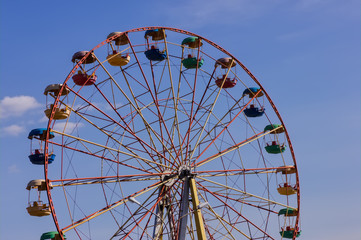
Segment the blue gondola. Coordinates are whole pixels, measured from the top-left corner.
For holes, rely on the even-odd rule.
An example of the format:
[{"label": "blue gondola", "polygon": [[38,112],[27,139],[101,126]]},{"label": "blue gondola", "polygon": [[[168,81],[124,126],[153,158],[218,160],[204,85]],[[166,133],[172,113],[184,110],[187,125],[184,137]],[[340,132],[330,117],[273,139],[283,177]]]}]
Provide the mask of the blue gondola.
[{"label": "blue gondola", "polygon": [[163,51],[161,52],[157,47],[156,49],[153,45],[150,49],[144,52],[148,60],[155,61],[161,61],[165,59],[166,59],[167,55],[165,51]]},{"label": "blue gondola", "polygon": [[[31,140],[31,154],[28,156],[32,164],[39,165],[44,165],[45,163],[45,155],[42,149],[33,149],[32,146],[32,142],[34,138],[38,140],[40,145],[44,144],[42,143],[46,138],[47,133],[47,129],[45,128],[38,128],[30,131],[30,132],[27,138]],[[55,153],[54,155],[51,151],[48,156],[48,162],[49,164],[53,162],[55,158]],[[49,135],[49,139],[51,139],[55,137],[54,133],[50,130]]]},{"label": "blue gondola", "polygon": [[[45,154],[43,153],[38,152],[40,151],[35,150],[35,153],[28,156],[31,162],[32,163],[36,165],[44,165],[45,163]],[[51,164],[54,160],[56,155],[54,154],[50,154],[48,157],[48,164]]]},{"label": "blue gondola", "polygon": [[[257,87],[250,87],[246,89],[245,89],[243,93],[243,97],[245,95],[247,95],[251,98],[261,89]],[[261,92],[256,96],[259,97],[260,97],[264,95],[264,94],[265,93]]]},{"label": "blue gondola", "polygon": [[[28,139],[32,139],[36,136],[38,136],[40,140],[45,140],[46,135],[47,131],[47,129],[45,128],[37,128],[32,130],[31,130],[28,136]],[[54,133],[50,131],[49,134],[49,139],[51,139],[55,137]]]},{"label": "blue gondola", "polygon": [[250,108],[245,109],[244,112],[247,117],[259,117],[263,115],[264,113],[265,108],[260,108],[256,107],[253,105],[251,105]]}]

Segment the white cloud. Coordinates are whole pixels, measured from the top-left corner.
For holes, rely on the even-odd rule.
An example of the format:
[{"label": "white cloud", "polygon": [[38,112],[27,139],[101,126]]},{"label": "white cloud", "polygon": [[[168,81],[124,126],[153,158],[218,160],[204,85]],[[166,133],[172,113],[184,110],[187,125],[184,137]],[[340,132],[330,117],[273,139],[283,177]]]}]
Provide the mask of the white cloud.
[{"label": "white cloud", "polygon": [[17,136],[26,130],[25,129],[24,127],[19,125],[18,125],[15,124],[11,125],[7,127],[2,128],[1,131],[4,135]]},{"label": "white cloud", "polygon": [[23,96],[19,96],[11,97],[7,96],[0,100],[0,118],[17,117],[21,116],[30,110],[35,109],[41,106],[41,104],[33,97],[29,96],[25,96],[21,95]]},{"label": "white cloud", "polygon": [[8,173],[17,173],[21,172],[17,165],[15,164],[14,164],[8,167]]},{"label": "white cloud", "polygon": [[49,120],[45,115],[37,122],[41,123],[45,123],[49,121]]},{"label": "white cloud", "polygon": [[[57,131],[62,132],[64,131],[64,133],[71,134],[75,128],[79,128],[84,126],[83,125],[82,123],[66,122],[56,122],[54,125],[53,129]],[[64,130],[65,128],[65,132]]]}]

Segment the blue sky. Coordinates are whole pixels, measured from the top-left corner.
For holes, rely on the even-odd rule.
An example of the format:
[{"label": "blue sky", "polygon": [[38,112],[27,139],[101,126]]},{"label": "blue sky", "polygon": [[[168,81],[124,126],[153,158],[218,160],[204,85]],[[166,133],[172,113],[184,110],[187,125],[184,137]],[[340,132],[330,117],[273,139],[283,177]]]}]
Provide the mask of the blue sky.
[{"label": "blue sky", "polygon": [[0,233],[1,239],[21,238],[38,239],[41,233],[54,228],[51,218],[35,219],[26,213],[27,197],[26,185],[28,181],[42,176],[42,170],[28,163],[29,145],[27,134],[31,129],[45,126],[47,120],[42,116],[45,105],[44,87],[51,83],[63,82],[73,66],[70,60],[73,53],[80,50],[89,50],[104,40],[110,32],[127,30],[145,26],[169,26],[194,32],[218,44],[242,61],[259,80],[273,99],[285,122],[293,143],[300,174],[302,239],[358,239],[360,235],[360,102],[360,2],[356,0],[310,0],[288,1],[284,0],[264,1],[239,0],[223,1],[184,1],[171,4],[167,1],[124,2],[120,1],[68,1],[55,4],[48,1],[1,1],[0,70],[0,132],[1,150],[0,169],[1,185]]}]

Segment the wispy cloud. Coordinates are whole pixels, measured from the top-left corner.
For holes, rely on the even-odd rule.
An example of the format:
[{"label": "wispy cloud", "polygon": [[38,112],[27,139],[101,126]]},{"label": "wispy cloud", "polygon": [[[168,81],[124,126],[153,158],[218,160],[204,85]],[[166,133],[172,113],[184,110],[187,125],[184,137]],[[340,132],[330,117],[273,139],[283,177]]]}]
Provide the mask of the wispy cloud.
[{"label": "wispy cloud", "polygon": [[23,115],[27,112],[34,109],[38,108],[42,105],[33,97],[29,96],[25,96],[21,95],[23,96],[17,96],[11,97],[7,96],[0,100],[0,118],[18,117]]},{"label": "wispy cloud", "polygon": [[79,128],[84,126],[83,125],[82,123],[68,122],[56,122],[54,125],[53,129],[57,131],[62,132],[64,131],[65,133],[70,134],[74,131],[75,128]]},{"label": "wispy cloud", "polygon": [[199,27],[204,25],[217,24],[225,24],[230,25],[235,24],[239,25],[244,21],[248,19],[254,19],[261,15],[266,11],[273,8],[274,6],[279,4],[280,0],[268,1],[238,0],[232,0],[224,1],[220,0],[196,1],[186,0],[179,4],[167,4],[163,13],[170,23],[171,23],[185,27]]},{"label": "wispy cloud", "polygon": [[48,122],[49,119],[44,115],[41,119],[38,120],[39,123],[44,123]]},{"label": "wispy cloud", "polygon": [[1,131],[2,135],[7,136],[17,136],[25,131],[25,128],[24,127],[19,125],[14,124],[3,128],[1,128]]},{"label": "wispy cloud", "polygon": [[21,172],[21,171],[16,164],[12,164],[14,165],[10,165],[8,168],[8,173],[12,174]]},{"label": "wispy cloud", "polygon": [[296,40],[302,38],[306,38],[312,34],[311,30],[307,29],[306,30],[302,30],[289,32],[279,35],[276,39],[280,41],[291,41]]},{"label": "wispy cloud", "polygon": [[243,0],[229,0],[225,1],[219,0],[197,1],[187,0],[178,3],[170,4],[164,0],[155,2],[156,8],[161,9],[162,14],[158,14],[158,12],[154,12],[154,17],[168,23],[172,26],[180,26],[185,29],[191,29],[200,28],[206,26],[215,26],[215,32],[219,26],[237,26],[237,28],[243,25],[249,26],[251,20],[264,19],[268,19],[271,13],[278,11],[282,14],[297,14],[307,12],[317,12],[331,16],[341,16],[346,19],[350,15],[359,17],[359,8],[349,6],[355,5],[356,0],[348,1],[326,0],[303,0],[293,1],[279,0],[265,1]]}]

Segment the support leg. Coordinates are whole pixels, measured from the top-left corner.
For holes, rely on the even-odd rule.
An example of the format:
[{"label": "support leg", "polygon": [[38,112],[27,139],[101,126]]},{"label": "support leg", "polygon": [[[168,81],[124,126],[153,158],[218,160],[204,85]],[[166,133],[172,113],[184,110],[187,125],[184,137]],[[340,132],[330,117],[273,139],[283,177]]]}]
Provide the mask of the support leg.
[{"label": "support leg", "polygon": [[202,216],[201,209],[198,208],[199,204],[199,198],[198,200],[197,190],[194,177],[189,179],[190,185],[191,193],[193,208],[195,218],[197,234],[198,240],[206,240],[206,236],[205,231],[204,224]]},{"label": "support leg", "polygon": [[180,209],[180,216],[179,214],[180,222],[178,232],[178,240],[184,240],[186,239],[187,223],[189,207],[189,177],[185,177],[184,180],[182,196],[181,204]]}]

